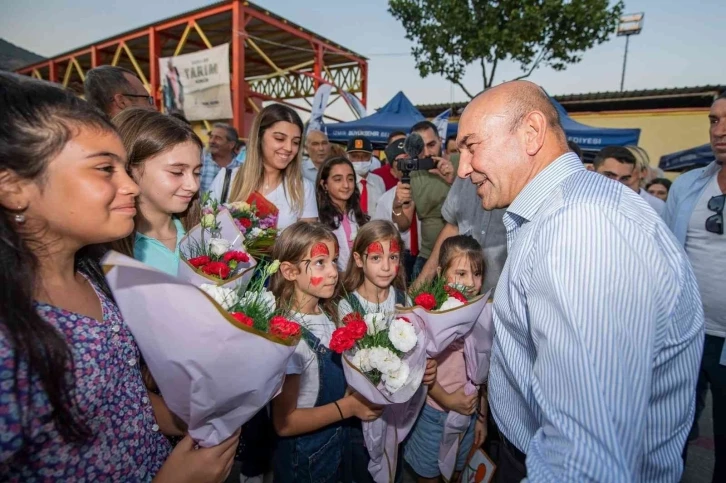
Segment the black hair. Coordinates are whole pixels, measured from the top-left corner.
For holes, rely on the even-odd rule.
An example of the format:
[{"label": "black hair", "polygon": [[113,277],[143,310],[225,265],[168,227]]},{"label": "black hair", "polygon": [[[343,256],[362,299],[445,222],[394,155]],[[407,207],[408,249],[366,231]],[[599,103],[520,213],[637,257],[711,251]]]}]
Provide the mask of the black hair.
[{"label": "black hair", "polygon": [[646,187],[646,189],[649,189],[652,185],[659,184],[663,185],[666,189],[666,191],[669,191],[671,187],[672,183],[669,179],[665,178],[655,178],[649,182]]},{"label": "black hair", "polygon": [[406,135],[406,133],[402,131],[395,131],[390,133],[387,139],[386,146],[390,145],[393,139],[397,137],[403,136],[404,138]]},{"label": "black hair", "polygon": [[619,163],[637,165],[636,159],[632,152],[625,147],[619,146],[608,146],[603,148],[598,152],[593,161],[593,167],[596,169],[602,165],[607,158],[615,158]]},{"label": "black hair", "polygon": [[428,120],[424,120],[416,123],[411,129],[411,133],[424,131],[430,128],[438,138],[439,136],[438,130],[435,124]]},{"label": "black hair", "polygon": [[239,140],[238,132],[234,127],[229,124],[225,123],[215,123],[212,128],[218,128],[222,129],[226,131],[226,137],[229,142],[235,142],[235,148]]},{"label": "black hair", "polygon": [[584,161],[583,159],[583,155],[582,150],[578,144],[575,142],[571,140],[567,141],[568,146],[572,152],[574,152],[580,159]]},{"label": "black hair", "polygon": [[717,101],[726,99],[726,90],[724,90],[717,96],[715,98],[713,103],[715,103]]},{"label": "black hair", "polygon": [[[74,405],[74,396],[73,367],[72,354],[64,336],[36,312],[34,305],[34,292],[39,283],[38,260],[31,246],[34,242],[28,233],[23,234],[14,219],[23,212],[0,204],[0,258],[3,262],[0,279],[0,332],[11,348],[14,360],[14,390],[21,386],[20,377],[27,380],[38,379],[53,409],[50,417],[66,442],[83,442],[91,435],[80,408]],[[116,132],[107,117],[101,112],[73,94],[47,82],[0,72],[0,175],[6,174],[42,184],[48,164],[76,134],[79,128],[86,127],[101,131]],[[98,263],[103,252],[100,247],[87,247],[76,253],[76,269],[85,274],[110,297],[103,274]],[[33,402],[18,396],[22,422],[29,421]],[[21,430],[24,439],[29,438],[24,424]]]},{"label": "black hair", "polygon": [[[329,194],[325,189],[322,182],[327,181],[331,170],[334,166],[343,164],[348,165],[355,177],[355,171],[351,162],[346,157],[340,156],[327,158],[319,170],[316,182],[316,195],[318,207],[318,216],[321,223],[333,230],[337,229],[344,214],[340,210],[332,201]],[[353,193],[346,203],[346,208],[348,211],[352,210],[355,216],[356,222],[361,227],[370,220],[370,217],[364,213],[360,205],[360,193],[356,184]]]},{"label": "black hair", "polygon": [[127,69],[121,67],[108,65],[104,65],[92,69],[87,72],[84,84],[84,94],[86,101],[107,114],[109,113],[109,108],[112,102],[113,96],[124,91],[131,89],[131,85],[125,76],[127,74],[136,77],[136,74]]}]

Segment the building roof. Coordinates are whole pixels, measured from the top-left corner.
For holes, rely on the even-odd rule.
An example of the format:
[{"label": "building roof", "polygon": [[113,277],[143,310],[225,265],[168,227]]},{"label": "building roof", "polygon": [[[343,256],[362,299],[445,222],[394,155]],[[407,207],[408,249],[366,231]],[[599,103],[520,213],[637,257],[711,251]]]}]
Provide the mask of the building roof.
[{"label": "building roof", "polygon": [[[726,91],[726,85],[707,85],[692,87],[641,90],[600,92],[577,94],[555,95],[554,99],[561,103],[569,113],[580,112],[607,111],[630,111],[654,109],[697,108],[705,108],[710,106],[716,96]],[[439,104],[429,104],[416,106],[425,117],[434,117],[452,106],[456,115],[460,114],[467,103],[460,103],[450,104],[443,103]]]}]

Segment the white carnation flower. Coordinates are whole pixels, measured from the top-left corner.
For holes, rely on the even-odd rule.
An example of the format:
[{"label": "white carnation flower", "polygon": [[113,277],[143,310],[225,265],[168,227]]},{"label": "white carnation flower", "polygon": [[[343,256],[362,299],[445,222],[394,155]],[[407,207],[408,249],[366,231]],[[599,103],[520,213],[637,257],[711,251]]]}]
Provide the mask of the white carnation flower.
[{"label": "white carnation flower", "polygon": [[263,230],[262,229],[258,227],[254,227],[251,231],[250,235],[252,238],[256,238],[262,235],[263,234]]},{"label": "white carnation flower", "polygon": [[401,362],[399,369],[391,373],[382,375],[382,381],[384,384],[385,388],[389,393],[393,394],[404,386],[408,379],[410,374],[410,370],[409,365],[405,362]]},{"label": "white carnation flower", "polygon": [[225,287],[221,287],[211,284],[203,284],[199,287],[210,296],[225,310],[229,310],[236,305],[239,300],[239,298],[236,291]]},{"label": "white carnation flower", "polygon": [[396,354],[389,349],[381,347],[374,347],[370,349],[369,358],[372,369],[376,369],[383,374],[390,374],[396,371],[400,368],[402,361]]},{"label": "white carnation flower", "polygon": [[442,311],[455,308],[464,305],[464,303],[457,299],[452,297],[448,297],[447,299],[441,306],[437,311]]},{"label": "white carnation flower", "polygon": [[264,290],[260,292],[250,291],[246,292],[242,298],[241,305],[246,306],[254,302],[259,302],[267,306],[271,312],[276,310],[276,302],[275,297],[269,290]]},{"label": "white carnation flower", "polygon": [[416,331],[412,324],[404,319],[398,318],[391,323],[388,332],[389,339],[395,348],[405,354],[415,347],[417,340]]},{"label": "white carnation flower", "polygon": [[354,366],[359,368],[363,372],[368,372],[373,369],[370,362],[370,349],[359,349],[354,355],[351,360],[351,362]]},{"label": "white carnation flower", "polygon": [[229,250],[231,246],[231,242],[225,239],[219,238],[214,238],[209,241],[209,248],[211,253],[215,256],[219,257],[225,254]]},{"label": "white carnation flower", "polygon": [[364,319],[368,329],[367,334],[372,336],[376,334],[382,330],[385,330],[387,326],[387,319],[384,313],[371,313],[365,315]]}]

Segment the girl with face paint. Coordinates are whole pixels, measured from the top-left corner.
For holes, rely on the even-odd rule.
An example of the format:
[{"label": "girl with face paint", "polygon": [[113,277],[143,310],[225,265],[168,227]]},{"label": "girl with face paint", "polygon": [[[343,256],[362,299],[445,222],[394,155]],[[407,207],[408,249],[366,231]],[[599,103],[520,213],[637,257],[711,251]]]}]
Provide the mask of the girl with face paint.
[{"label": "girl with face paint", "polygon": [[288,365],[287,373],[281,393],[272,401],[272,420],[279,437],[273,460],[275,481],[293,482],[370,482],[371,478],[367,470],[368,456],[362,441],[360,420],[373,421],[381,415],[382,407],[370,403],[358,394],[349,394],[342,366],[341,356],[329,349],[330,340],[336,327],[337,313],[335,301],[337,297],[339,278],[337,265],[338,249],[336,238],[328,228],[318,223],[297,222],[285,229],[277,239],[271,256],[280,262],[280,269],[271,277],[270,288],[277,300],[277,306],[287,308],[288,316],[298,322],[303,329],[303,335]]}]

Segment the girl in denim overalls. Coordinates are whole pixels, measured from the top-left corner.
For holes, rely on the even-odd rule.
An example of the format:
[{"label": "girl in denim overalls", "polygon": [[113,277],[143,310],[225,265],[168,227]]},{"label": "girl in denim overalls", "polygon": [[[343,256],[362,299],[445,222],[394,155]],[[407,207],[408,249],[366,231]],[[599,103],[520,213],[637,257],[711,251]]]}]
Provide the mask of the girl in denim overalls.
[{"label": "girl in denim overalls", "polygon": [[335,302],[338,290],[337,247],[336,238],[329,229],[320,224],[297,222],[284,230],[275,243],[272,256],[281,263],[279,271],[271,277],[270,288],[277,298],[278,307],[284,307],[303,328],[302,339],[288,365],[287,375],[281,393],[272,402],[273,423],[279,437],[273,460],[275,481],[284,482],[371,482],[367,467],[368,459],[359,430],[360,420],[372,421],[380,415],[382,408],[373,405],[359,395],[348,393],[340,356],[328,348],[337,317]]}]

